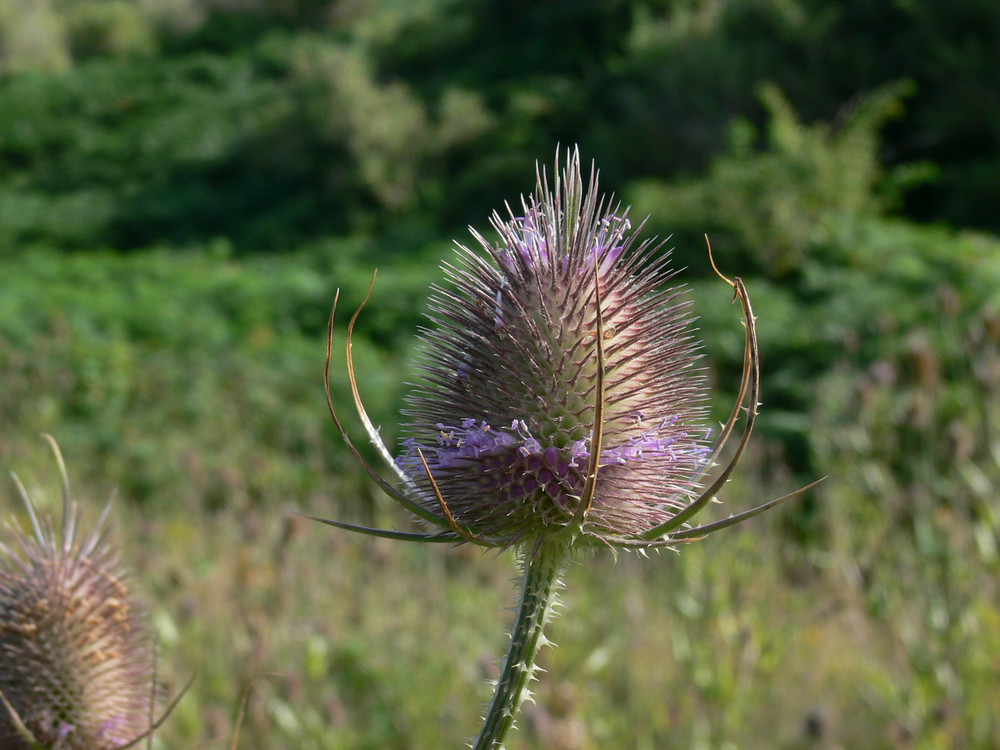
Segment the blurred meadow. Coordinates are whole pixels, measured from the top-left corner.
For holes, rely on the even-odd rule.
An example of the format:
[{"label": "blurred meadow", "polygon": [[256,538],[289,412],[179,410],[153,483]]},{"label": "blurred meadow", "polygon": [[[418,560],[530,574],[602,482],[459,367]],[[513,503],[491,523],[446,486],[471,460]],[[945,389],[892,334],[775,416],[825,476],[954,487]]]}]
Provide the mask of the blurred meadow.
[{"label": "blurred meadow", "polygon": [[[601,169],[601,182],[670,246],[698,315],[717,419],[725,419],[739,383],[743,334],[729,288],[711,274],[702,235],[708,232],[722,271],[745,278],[759,318],[763,410],[747,456],[714,512],[722,516],[829,474],[828,481],[781,509],[671,554],[584,558],[571,567],[535,705],[525,706],[509,749],[690,748],[1000,748],[1000,65],[1000,6],[991,0],[887,2],[800,0],[0,0],[0,465],[57,509],[60,480],[42,431],[60,441],[75,496],[92,522],[116,488],[113,524],[157,632],[163,685],[173,693],[193,674],[194,685],[158,734],[157,748],[229,748],[244,696],[241,750],[457,747],[476,730],[505,641],[517,570],[512,556],[362,538],[304,521],[295,511],[399,529],[414,526],[354,465],[326,414],[322,382],[327,316],[337,288],[342,291],[338,341],[378,267],[374,296],[359,320],[354,350],[365,403],[391,446],[428,287],[470,223],[485,232],[489,213],[533,190],[535,168],[572,143]],[[342,349],[335,349],[333,395],[345,415],[352,413]],[[0,512],[27,521],[13,484],[3,484]]]}]

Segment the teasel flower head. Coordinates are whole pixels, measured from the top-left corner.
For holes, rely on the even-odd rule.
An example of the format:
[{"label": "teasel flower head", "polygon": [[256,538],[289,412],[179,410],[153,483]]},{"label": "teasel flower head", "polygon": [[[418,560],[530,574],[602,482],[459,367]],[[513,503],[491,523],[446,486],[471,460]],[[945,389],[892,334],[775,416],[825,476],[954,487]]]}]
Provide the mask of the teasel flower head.
[{"label": "teasel flower head", "polygon": [[[642,549],[675,545],[755,515],[785,497],[715,523],[693,528],[689,522],[727,482],[746,445],[756,417],[759,387],[755,320],[744,283],[721,275],[742,305],[746,332],[744,368],[737,401],[713,446],[708,443],[706,378],[698,365],[699,348],[688,303],[675,285],[662,246],[637,239],[626,209],[599,196],[596,173],[584,185],[578,152],[573,151],[551,186],[544,172],[538,175],[538,190],[518,210],[491,217],[500,240],[491,242],[473,229],[478,248],[458,245],[456,258],[444,268],[449,283],[433,288],[429,327],[423,330],[419,377],[407,399],[404,451],[393,459],[362,405],[350,353],[355,314],[348,328],[348,369],[356,405],[372,441],[399,481],[395,486],[380,477],[353,446],[330,401],[331,413],[349,447],[376,481],[403,506],[440,529],[428,535],[378,531],[330,521],[335,526],[404,539],[474,543],[507,548],[546,539],[564,539],[570,545]],[[727,465],[707,485],[702,481],[714,467],[748,400],[742,437]]]},{"label": "teasel flower head", "polygon": [[33,533],[28,535],[18,524],[7,525],[13,536],[13,543],[0,542],[0,746],[7,750],[107,750],[132,746],[149,735],[158,724],[151,715],[156,701],[156,657],[145,613],[133,596],[129,581],[119,564],[117,549],[108,542],[105,522],[111,503],[89,535],[80,533],[77,508],[70,500],[64,464],[55,441],[45,435],[53,447],[63,479],[63,514],[60,528],[40,512],[15,475],[15,481],[28,510]]}]

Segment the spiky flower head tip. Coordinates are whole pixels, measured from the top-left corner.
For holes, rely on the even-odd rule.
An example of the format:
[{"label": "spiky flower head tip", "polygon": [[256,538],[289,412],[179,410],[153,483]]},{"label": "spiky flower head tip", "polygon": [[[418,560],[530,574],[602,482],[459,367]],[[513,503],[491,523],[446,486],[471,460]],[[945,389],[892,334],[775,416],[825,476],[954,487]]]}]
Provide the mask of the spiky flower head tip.
[{"label": "spiky flower head tip", "polygon": [[61,528],[57,529],[49,518],[42,516],[15,476],[33,526],[33,536],[13,524],[14,545],[0,542],[0,746],[6,750],[37,748],[68,750],[108,750],[127,746],[150,732],[155,667],[153,643],[143,613],[134,600],[117,559],[117,550],[107,543],[104,521],[107,509],[90,535],[79,535],[77,508],[71,504],[61,457],[52,440],[64,482],[64,507]]}]

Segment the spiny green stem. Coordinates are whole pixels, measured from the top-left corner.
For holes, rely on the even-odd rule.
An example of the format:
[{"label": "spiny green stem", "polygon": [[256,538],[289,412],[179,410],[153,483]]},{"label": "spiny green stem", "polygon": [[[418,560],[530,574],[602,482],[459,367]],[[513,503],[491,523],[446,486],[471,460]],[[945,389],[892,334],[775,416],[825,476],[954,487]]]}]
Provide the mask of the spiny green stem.
[{"label": "spiny green stem", "polygon": [[567,550],[566,545],[543,542],[532,556],[526,558],[520,601],[512,628],[510,646],[502,667],[501,674],[481,732],[474,746],[474,750],[502,750],[504,737],[513,724],[516,712],[524,697],[525,689],[535,670],[535,661],[540,646],[544,643],[543,628],[552,615],[552,607],[556,600],[560,574]]}]

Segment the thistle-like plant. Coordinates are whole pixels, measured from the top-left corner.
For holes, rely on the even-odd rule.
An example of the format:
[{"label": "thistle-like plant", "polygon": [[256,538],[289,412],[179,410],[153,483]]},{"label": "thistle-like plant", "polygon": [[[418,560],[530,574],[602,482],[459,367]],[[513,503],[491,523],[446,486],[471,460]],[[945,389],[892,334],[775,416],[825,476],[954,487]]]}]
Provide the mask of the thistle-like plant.
[{"label": "thistle-like plant", "polygon": [[[328,384],[334,320],[331,311],[325,379],[329,410],[344,441],[368,474],[391,498],[434,528],[426,533],[384,530],[315,518],[334,527],[400,540],[515,548],[524,564],[521,598],[512,628],[511,641],[475,750],[500,749],[535,670],[535,661],[559,586],[559,573],[573,549],[589,547],[643,551],[678,546],[749,518],[798,493],[790,494],[725,519],[695,526],[692,520],[725,486],[745,449],[757,415],[759,375],[755,320],[746,286],[740,278],[725,279],[742,306],[745,335],[744,366],[736,403],[712,446],[705,430],[707,385],[700,369],[690,310],[678,289],[665,286],[672,277],[660,245],[637,241],[626,212],[599,196],[596,173],[585,188],[576,150],[551,186],[542,170],[535,195],[522,203],[522,212],[491,218],[500,240],[494,244],[473,230],[479,251],[459,245],[457,261],[444,267],[450,284],[435,288],[431,301],[431,326],[422,332],[421,378],[408,397],[405,450],[394,459],[361,402],[351,353],[353,328],[372,288],[347,328],[347,369],[354,402],[369,438],[396,478],[388,482],[360,455],[335,411]],[[729,460],[720,466],[719,457],[745,410],[742,434]]]},{"label": "thistle-like plant", "polygon": [[153,638],[147,627],[145,613],[136,602],[118,560],[117,549],[108,543],[105,521],[111,506],[110,501],[90,535],[80,535],[77,506],[71,503],[65,466],[55,441],[48,435],[63,481],[62,523],[57,530],[50,518],[42,515],[15,474],[14,479],[31,520],[32,536],[15,523],[8,526],[15,543],[0,542],[0,745],[5,750],[123,750],[150,736],[171,710],[173,703],[157,722],[153,716],[156,700],[156,661]]}]

